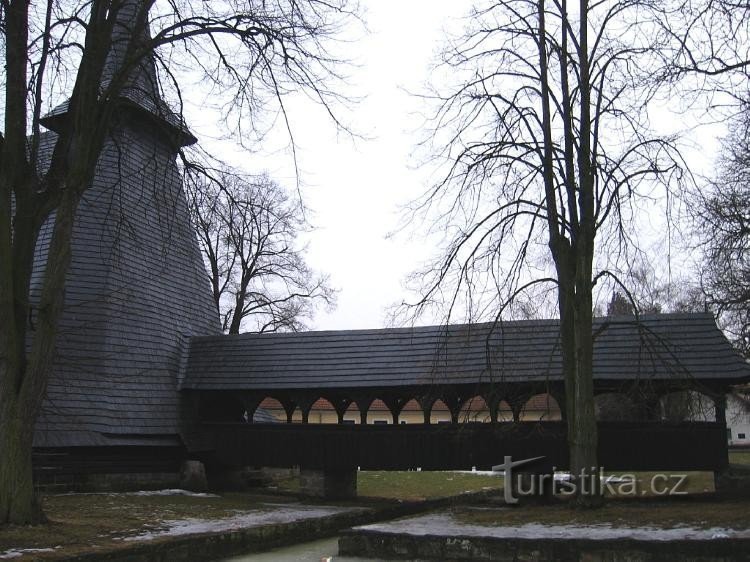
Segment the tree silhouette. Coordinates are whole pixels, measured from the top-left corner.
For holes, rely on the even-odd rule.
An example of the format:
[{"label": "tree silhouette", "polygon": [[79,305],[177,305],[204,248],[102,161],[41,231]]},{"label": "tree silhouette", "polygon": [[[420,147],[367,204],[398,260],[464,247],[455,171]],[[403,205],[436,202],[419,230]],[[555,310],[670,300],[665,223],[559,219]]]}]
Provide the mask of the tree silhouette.
[{"label": "tree silhouette", "polygon": [[[652,87],[651,73],[662,66],[664,53],[653,21],[664,18],[661,4],[637,0],[623,0],[605,3],[534,0],[501,0],[474,8],[466,33],[444,50],[443,66],[437,72],[456,85],[452,89],[442,85],[428,98],[438,104],[431,135],[425,145],[437,161],[448,163],[445,175],[415,206],[447,236],[447,246],[433,266],[420,273],[422,298],[411,309],[418,314],[447,297],[450,315],[463,300],[472,315],[492,310],[497,320],[509,310],[520,294],[546,284],[554,287],[561,328],[561,346],[571,471],[578,475],[597,466],[597,430],[594,410],[592,360],[593,286],[607,278],[622,283],[607,265],[628,261],[636,239],[638,217],[657,192],[672,194],[681,187],[685,166],[673,137],[659,135],[649,126],[648,109],[658,89]],[[581,505],[597,505],[600,500],[596,489],[577,499]]]},{"label": "tree silhouette", "polygon": [[[71,260],[71,238],[78,205],[90,184],[103,146],[107,141],[113,121],[123,107],[139,105],[160,116],[178,144],[188,136],[180,114],[184,91],[173,68],[179,60],[210,88],[214,99],[225,108],[224,117],[242,125],[239,130],[251,130],[263,108],[275,108],[284,115],[284,97],[289,92],[304,91],[324,105],[332,116],[336,99],[336,61],[325,48],[348,11],[344,0],[330,2],[273,0],[261,2],[197,2],[174,0],[157,4],[150,0],[103,0],[31,3],[25,0],[7,0],[0,5],[2,48],[5,64],[3,108],[4,126],[0,142],[0,318],[0,451],[0,523],[29,523],[43,519],[32,485],[31,449],[35,422],[44,398],[54,356],[57,329],[64,303],[66,273]],[[32,331],[29,322],[31,315],[30,285],[39,231],[50,221],[51,237]],[[40,165],[44,116],[49,108],[55,108],[46,118],[59,132],[44,166]],[[177,105],[175,112],[162,101],[162,92]]]}]

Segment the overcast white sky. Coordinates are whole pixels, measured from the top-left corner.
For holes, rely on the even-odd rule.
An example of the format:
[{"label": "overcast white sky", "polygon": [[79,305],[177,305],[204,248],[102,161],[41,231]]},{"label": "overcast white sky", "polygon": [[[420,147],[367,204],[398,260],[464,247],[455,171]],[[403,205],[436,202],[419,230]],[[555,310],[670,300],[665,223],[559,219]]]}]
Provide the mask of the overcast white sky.
[{"label": "overcast white sky", "polygon": [[[352,138],[339,132],[321,108],[303,100],[287,100],[296,147],[304,201],[311,211],[310,220],[316,228],[308,237],[308,262],[314,269],[330,274],[332,285],[339,290],[337,308],[330,312],[319,310],[311,329],[343,329],[384,327],[388,307],[407,298],[402,286],[405,276],[434,251],[416,236],[400,235],[393,239],[385,238],[399,223],[399,207],[420,194],[429,180],[429,170],[417,167],[411,155],[419,135],[421,101],[406,91],[422,91],[434,56],[442,43],[444,30],[466,13],[468,4],[445,0],[374,0],[362,3],[367,30],[353,31],[355,40],[346,45],[344,55],[355,64],[347,69],[349,89],[346,93],[359,99],[343,117],[363,138]],[[289,189],[294,189],[296,184],[294,164],[281,123],[277,123],[277,131],[262,143],[256,152],[223,157],[249,171],[268,171],[271,177]],[[201,114],[187,111],[191,127],[208,150],[226,150],[226,145],[209,142],[211,124],[201,122]]]},{"label": "overcast white sky", "polygon": [[427,78],[433,54],[441,43],[442,29],[452,16],[461,16],[467,6],[459,2],[424,0],[413,1],[377,0],[365,3],[365,17],[369,32],[352,45],[351,56],[358,66],[349,70],[353,91],[366,97],[354,107],[351,117],[352,126],[368,138],[353,141],[337,134],[321,115],[297,134],[301,157],[305,200],[313,211],[312,220],[318,228],[310,237],[308,259],[317,269],[330,273],[332,284],[340,289],[337,309],[330,313],[320,312],[315,321],[315,329],[371,328],[384,326],[387,307],[406,298],[402,285],[403,278],[421,261],[427,259],[431,250],[419,241],[402,235],[388,240],[385,236],[397,226],[399,206],[420,194],[428,180],[428,171],[415,169],[415,160],[410,157],[418,137],[415,130],[422,121],[416,114],[420,109],[420,101],[403,90],[419,91]]},{"label": "overcast white sky", "polygon": [[321,313],[315,320],[319,329],[380,327],[384,325],[388,307],[411,297],[404,289],[404,278],[436,251],[410,229],[386,239],[400,221],[399,207],[421,194],[430,181],[430,168],[417,168],[419,161],[412,154],[421,135],[423,102],[408,92],[423,91],[435,54],[444,42],[444,30],[455,25],[468,9],[468,3],[442,0],[376,0],[365,3],[365,16],[370,33],[357,45],[356,56],[362,64],[351,79],[367,98],[355,110],[353,123],[373,140],[337,143],[331,135],[325,144],[305,155],[306,167],[312,168],[310,202],[317,214],[313,219],[320,227],[310,241],[310,261],[323,270],[331,272],[333,283],[341,289],[337,310],[329,314]]},{"label": "overcast white sky", "polygon": [[[388,307],[409,297],[403,286],[405,276],[434,253],[427,240],[413,231],[386,238],[400,220],[399,207],[418,196],[429,183],[431,170],[418,164],[412,154],[419,139],[421,101],[406,91],[423,91],[435,54],[444,43],[446,28],[458,28],[471,4],[446,0],[362,0],[368,32],[360,31],[346,49],[346,56],[357,64],[348,70],[350,94],[363,97],[345,118],[356,130],[368,138],[354,140],[338,133],[322,109],[308,102],[292,100],[288,107],[297,149],[302,193],[306,204],[312,211],[310,218],[316,229],[309,237],[308,263],[317,270],[330,274],[332,285],[339,290],[337,308],[331,312],[319,311],[310,328],[315,329],[346,329],[383,327],[387,320]],[[289,189],[295,189],[296,178],[292,157],[286,148],[287,138],[280,132],[269,137],[253,154],[239,153],[228,159],[250,171],[268,170],[270,176]],[[200,125],[201,116],[188,114],[191,124],[205,148],[212,150],[211,142],[206,142],[208,129]]]}]

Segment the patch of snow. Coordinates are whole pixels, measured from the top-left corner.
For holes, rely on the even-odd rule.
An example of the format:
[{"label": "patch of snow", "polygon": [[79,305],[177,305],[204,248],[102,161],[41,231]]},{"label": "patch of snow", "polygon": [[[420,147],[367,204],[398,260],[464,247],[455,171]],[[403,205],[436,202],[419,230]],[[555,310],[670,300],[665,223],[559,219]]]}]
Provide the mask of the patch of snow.
[{"label": "patch of snow", "polygon": [[[633,478],[628,475],[621,476],[611,475],[609,476],[605,476],[601,479],[603,483],[618,484],[625,483],[629,483],[633,482]],[[559,471],[554,473],[554,481],[569,481],[571,478],[570,473],[565,471]]]},{"label": "patch of snow", "polygon": [[219,495],[210,493],[202,493],[192,492],[181,489],[164,489],[162,490],[129,492],[127,492],[121,495],[139,496],[178,496],[201,497],[211,498],[220,497]]},{"label": "patch of snow", "polygon": [[95,495],[118,496],[184,496],[210,498],[220,497],[220,495],[208,493],[198,493],[180,489],[164,489],[160,490],[150,490],[127,492],[70,492],[55,494],[57,496],[84,496]]},{"label": "patch of snow", "polygon": [[207,519],[193,518],[181,520],[167,520],[160,522],[159,529],[124,538],[123,541],[145,541],[167,536],[179,536],[193,534],[211,533],[256,527],[269,524],[278,524],[328,516],[349,511],[357,511],[363,509],[332,506],[308,506],[296,504],[264,504],[273,508],[273,510],[257,510],[241,512],[234,516],[220,519]]},{"label": "patch of snow", "polygon": [[54,552],[55,548],[59,548],[59,546],[54,548],[37,548],[15,549],[10,549],[1,553],[0,554],[0,559],[8,559],[17,558],[27,554],[41,553],[48,552]]},{"label": "patch of snow", "polygon": [[[504,476],[504,471],[502,470],[495,471],[491,470],[479,470],[473,469],[471,470],[463,470],[451,471],[453,472],[463,474],[469,474],[483,476]],[[627,477],[625,478],[618,476],[604,476],[603,482],[614,484],[624,483],[632,481],[632,478]],[[553,476],[555,481],[566,481],[570,479],[570,473],[563,471],[556,471]]]},{"label": "patch of snow", "polygon": [[608,524],[584,525],[544,525],[536,523],[530,523],[514,526],[506,526],[467,524],[455,519],[449,514],[432,514],[397,521],[373,524],[358,527],[354,529],[395,534],[405,534],[421,536],[431,535],[455,537],[463,536],[522,539],[556,539],[563,538],[600,540],[627,539],[657,541],[684,540],[699,540],[733,538],[750,538],[750,530],[735,530],[719,528],[700,529],[689,527],[663,529],[654,527],[614,527]]},{"label": "patch of snow", "polygon": [[713,539],[718,539],[729,538],[729,536],[726,532],[720,531],[715,533],[710,537]]}]

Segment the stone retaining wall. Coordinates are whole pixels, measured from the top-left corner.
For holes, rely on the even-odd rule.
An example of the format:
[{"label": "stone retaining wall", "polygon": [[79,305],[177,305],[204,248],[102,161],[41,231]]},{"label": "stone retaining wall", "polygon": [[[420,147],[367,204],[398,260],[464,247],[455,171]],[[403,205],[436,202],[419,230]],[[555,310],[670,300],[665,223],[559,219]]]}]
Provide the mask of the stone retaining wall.
[{"label": "stone retaining wall", "polygon": [[119,545],[111,548],[94,550],[81,555],[56,559],[65,562],[190,562],[214,561],[229,557],[267,550],[334,536],[351,527],[412,515],[443,507],[447,509],[470,500],[476,502],[491,497],[493,491],[484,491],[415,502],[407,502],[340,513],[323,517],[216,533],[174,537],[166,537],[153,540]]},{"label": "stone retaining wall", "polygon": [[625,539],[609,540],[563,539],[514,539],[493,537],[412,535],[359,530],[345,532],[339,540],[339,555],[405,560],[420,559],[448,561],[455,560],[467,560],[509,562],[523,561],[528,562],[640,562],[674,561],[687,562],[719,562],[750,561],[750,539],[731,538],[727,539],[651,541]]}]

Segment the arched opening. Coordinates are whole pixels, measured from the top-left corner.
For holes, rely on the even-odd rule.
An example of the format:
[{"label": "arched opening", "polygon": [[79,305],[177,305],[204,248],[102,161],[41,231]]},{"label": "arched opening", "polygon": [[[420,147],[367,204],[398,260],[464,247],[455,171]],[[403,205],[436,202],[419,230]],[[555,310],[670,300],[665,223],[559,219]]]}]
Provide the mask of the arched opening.
[{"label": "arched opening", "polygon": [[392,423],[393,419],[389,409],[381,399],[375,399],[370,406],[367,415],[367,424],[372,424],[379,425]]},{"label": "arched opening", "polygon": [[361,424],[361,416],[360,411],[356,403],[352,402],[348,407],[345,412],[343,418],[343,424]]},{"label": "arched opening", "polygon": [[308,416],[308,423],[315,424],[334,424],[338,423],[338,416],[334,406],[328,399],[320,397],[316,400],[311,407]]},{"label": "arched opening", "polygon": [[451,414],[449,409],[445,403],[442,400],[438,399],[433,404],[430,414],[430,424],[451,423]]},{"label": "arched opening", "polygon": [[639,408],[629,396],[623,393],[612,392],[599,394],[595,396],[595,411],[597,420],[602,421],[638,421],[640,417]]},{"label": "arched opening", "polygon": [[498,407],[498,422],[513,422],[513,413],[511,408],[508,402],[502,399]]},{"label": "arched opening", "polygon": [[286,421],[286,415],[282,407],[281,412],[283,415],[283,420],[280,420],[277,415],[267,410],[260,405],[258,405],[255,410],[253,414],[252,423],[278,423],[281,421]]},{"label": "arched opening", "polygon": [[292,415],[291,422],[294,423],[299,424],[303,423],[303,414],[301,409],[298,405],[294,410]]},{"label": "arched opening", "polygon": [[412,399],[404,404],[399,416],[399,424],[420,424],[424,422],[424,418],[423,411],[419,403],[416,399]]},{"label": "arched opening", "polygon": [[[253,422],[257,421],[261,422],[265,420],[260,419],[259,415],[272,416],[276,421],[283,422],[287,422],[287,416],[285,408],[278,399],[271,397],[265,397],[260,403],[253,418]],[[265,412],[265,415],[260,413],[259,411]]]},{"label": "arched opening", "polygon": [[547,393],[540,393],[529,398],[525,403],[520,414],[520,421],[557,421],[561,419],[560,409],[554,397]]},{"label": "arched opening", "polygon": [[492,421],[490,411],[485,399],[481,396],[477,395],[465,401],[460,410],[458,419],[460,423],[478,423],[488,423]]},{"label": "arched opening", "polygon": [[662,421],[674,422],[689,422],[716,421],[715,408],[714,402],[712,398],[700,392],[692,390],[682,390],[664,394],[659,401],[659,407],[660,417]]}]

